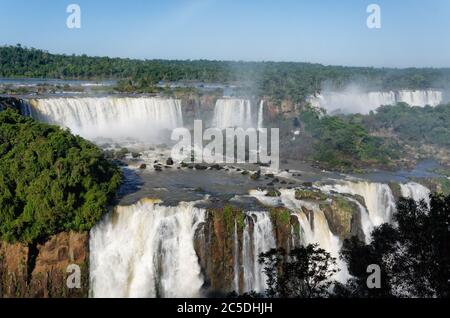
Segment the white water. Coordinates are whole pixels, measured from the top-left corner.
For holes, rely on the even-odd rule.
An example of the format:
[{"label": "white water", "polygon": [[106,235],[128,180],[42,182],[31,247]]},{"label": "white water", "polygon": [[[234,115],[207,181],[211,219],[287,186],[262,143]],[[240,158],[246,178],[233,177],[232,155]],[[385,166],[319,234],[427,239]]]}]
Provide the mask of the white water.
[{"label": "white water", "polygon": [[441,91],[431,90],[420,90],[414,91],[404,90],[400,91],[372,92],[365,92],[346,90],[348,91],[336,92],[326,92],[317,96],[308,98],[308,101],[315,107],[319,107],[324,109],[329,113],[333,113],[337,112],[342,113],[358,113],[367,114],[372,111],[383,105],[394,105],[400,102],[404,102],[412,106],[418,106],[423,107],[427,105],[431,106],[435,106],[443,102],[443,94]]},{"label": "white water", "polygon": [[239,292],[239,245],[237,227],[237,222],[235,218],[234,226],[233,241],[234,239],[233,254],[234,259],[233,262],[233,266],[234,278],[233,282],[234,286],[234,291]]},{"label": "white water", "polygon": [[[243,239],[242,260],[243,268],[244,292],[254,291],[259,292],[264,292],[267,287],[266,280],[267,278],[263,270],[263,265],[259,264],[258,259],[260,254],[268,251],[276,246],[271,220],[268,212],[246,212],[245,223],[243,234]],[[250,231],[250,222],[253,222],[253,231]]]},{"label": "white water", "polygon": [[410,182],[405,184],[400,184],[401,192],[402,196],[406,198],[410,198],[416,201],[417,202],[424,200],[427,204],[428,205],[430,204],[430,200],[429,196],[430,194],[430,190],[424,186],[420,184],[414,182]]},{"label": "white water", "polygon": [[359,204],[361,212],[361,221],[363,230],[367,241],[370,237],[370,234],[375,226],[378,226],[384,223],[389,223],[392,221],[392,217],[396,210],[396,206],[395,199],[388,184],[374,183],[363,181],[357,182],[347,181],[346,181],[332,185],[319,186],[320,189],[326,192],[333,191],[344,194],[357,195],[363,198],[367,209],[365,214],[365,209]]},{"label": "white water", "polygon": [[[345,264],[339,260],[339,251],[341,247],[341,243],[338,237],[331,232],[329,225],[323,212],[320,208],[319,205],[311,202],[295,199],[295,190],[291,189],[280,189],[281,194],[279,198],[275,197],[265,197],[266,191],[251,191],[250,194],[262,203],[266,205],[273,206],[283,205],[295,214],[298,219],[300,226],[300,244],[304,245],[313,244],[317,244],[337,259],[338,266],[342,270],[335,276],[338,281],[345,282],[348,278],[348,271]],[[313,212],[312,220],[303,212],[303,208]]]},{"label": "white water", "polygon": [[194,203],[181,203],[175,207],[167,207],[145,200],[131,206],[117,208],[113,215],[109,215],[101,222],[91,230],[90,241],[90,283],[91,297],[198,297],[203,283],[203,279],[194,246],[194,238],[196,230],[200,223],[204,222],[205,211],[194,207]]},{"label": "white water", "polygon": [[264,115],[264,100],[261,100],[260,103],[258,113],[258,122],[257,127],[258,129],[263,128]]},{"label": "white water", "polygon": [[74,133],[91,140],[97,138],[109,138],[121,140],[128,138],[138,139],[142,141],[155,141],[161,131],[165,129],[172,129],[183,125],[183,121],[180,100],[144,97],[137,98],[119,97],[102,97],[100,98],[51,98],[31,100],[29,104],[23,106],[23,113],[43,122],[55,124],[69,129]]},{"label": "white water", "polygon": [[235,127],[248,128],[255,127],[252,117],[252,106],[250,100],[244,99],[226,98],[228,99],[221,99],[217,100],[215,107],[214,116],[212,126],[222,129]]}]

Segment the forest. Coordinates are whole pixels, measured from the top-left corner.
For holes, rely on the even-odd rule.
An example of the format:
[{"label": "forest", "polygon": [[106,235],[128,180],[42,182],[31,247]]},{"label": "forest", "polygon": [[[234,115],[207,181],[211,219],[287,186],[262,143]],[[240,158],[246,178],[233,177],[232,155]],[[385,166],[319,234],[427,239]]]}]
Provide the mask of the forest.
[{"label": "forest", "polygon": [[112,204],[121,181],[121,173],[118,167],[106,159],[100,149],[83,139],[57,127],[37,122],[30,118],[23,117],[11,108],[0,112],[0,239],[9,242],[35,243],[61,231],[86,231],[93,227],[107,211],[108,205]]},{"label": "forest", "polygon": [[19,44],[15,46],[0,46],[0,77],[14,78],[35,78],[101,80],[112,79],[118,80],[117,91],[155,91],[155,86],[162,83],[187,82],[238,84],[242,86],[251,94],[258,96],[269,96],[274,100],[291,99],[296,102],[302,101],[308,96],[319,92],[325,85],[340,88],[354,82],[367,83],[374,89],[417,89],[446,87],[450,81],[450,69],[420,68],[397,69],[385,68],[328,66],[318,64],[294,62],[256,62],[193,60],[141,60],[124,58],[92,57],[85,55],[74,55],[52,54],[46,51],[22,46]]}]

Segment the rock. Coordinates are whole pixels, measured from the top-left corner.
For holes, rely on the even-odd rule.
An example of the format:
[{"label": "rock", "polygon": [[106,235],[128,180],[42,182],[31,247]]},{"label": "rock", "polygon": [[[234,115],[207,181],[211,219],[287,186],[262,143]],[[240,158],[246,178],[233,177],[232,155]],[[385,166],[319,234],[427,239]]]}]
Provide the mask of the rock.
[{"label": "rock", "polygon": [[174,162],[172,158],[170,156],[166,161],[166,165],[170,166],[174,164]]},{"label": "rock", "polygon": [[196,170],[206,170],[207,168],[208,167],[200,164],[196,164],[195,167]]},{"label": "rock", "polygon": [[327,199],[327,195],[319,191],[306,189],[299,189],[295,191],[295,198],[298,200],[309,200],[320,201],[324,201]]},{"label": "rock", "polygon": [[[20,243],[12,244],[0,241],[0,298],[4,297],[9,298],[22,298],[26,297],[49,298],[75,298],[88,297],[89,291],[89,242],[88,233],[63,232],[49,238],[44,242],[28,246]],[[68,288],[66,282],[68,275],[68,265],[78,265],[81,273],[81,284],[80,288]]]},{"label": "rock", "polygon": [[211,166],[211,169],[214,170],[222,170],[223,169],[219,164],[215,164]]},{"label": "rock", "polygon": [[271,190],[270,188],[266,194],[267,197],[279,197],[281,195],[280,191],[276,190],[278,189],[273,188]]},{"label": "rock", "polygon": [[159,165],[155,165],[153,166],[155,171],[162,171],[162,167]]},{"label": "rock", "polygon": [[139,169],[143,169],[142,170],[147,168],[147,165],[144,163],[140,165],[139,168]]},{"label": "rock", "polygon": [[257,180],[260,179],[261,175],[261,171],[259,169],[258,171],[252,174],[251,174],[250,178],[253,180]]},{"label": "rock", "polygon": [[[357,219],[359,222],[359,209],[357,205],[354,202],[350,201],[344,197],[338,196],[334,196],[332,200],[331,204],[321,204],[320,207],[324,213],[329,225],[331,231],[342,239],[348,238],[352,235],[356,235],[359,233],[353,233],[352,228],[352,223]],[[355,214],[358,217],[354,219]]]}]

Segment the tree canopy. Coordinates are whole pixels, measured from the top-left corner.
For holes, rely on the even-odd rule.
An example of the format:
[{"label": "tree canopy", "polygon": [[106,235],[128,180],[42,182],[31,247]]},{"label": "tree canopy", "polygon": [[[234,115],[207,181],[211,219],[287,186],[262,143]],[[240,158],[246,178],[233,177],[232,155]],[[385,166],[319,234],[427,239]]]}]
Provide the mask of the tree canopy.
[{"label": "tree canopy", "polygon": [[88,230],[95,225],[106,211],[108,206],[114,198],[121,181],[121,171],[113,164],[105,159],[101,151],[93,144],[60,128],[37,122],[30,118],[23,117],[11,108],[0,112],[0,238],[11,242],[18,241],[31,243],[62,231],[71,230],[81,231]]}]

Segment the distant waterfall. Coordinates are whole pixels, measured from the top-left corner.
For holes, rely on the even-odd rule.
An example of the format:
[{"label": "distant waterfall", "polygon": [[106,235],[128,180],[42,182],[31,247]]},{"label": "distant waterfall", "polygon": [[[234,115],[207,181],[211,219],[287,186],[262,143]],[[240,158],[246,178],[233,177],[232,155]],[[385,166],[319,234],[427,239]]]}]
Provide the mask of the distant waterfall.
[{"label": "distant waterfall", "polygon": [[245,129],[251,127],[255,127],[252,117],[252,106],[250,100],[244,99],[240,99],[228,98],[226,99],[219,99],[216,103],[214,112],[214,116],[212,126],[222,129],[234,127],[241,127]]},{"label": "distant waterfall", "polygon": [[427,105],[432,106],[437,106],[443,102],[443,92],[434,90],[421,90],[411,91],[413,90],[367,92],[353,91],[352,90],[337,92],[325,92],[316,96],[313,96],[307,99],[314,107],[319,107],[324,109],[331,113],[337,112],[344,113],[358,113],[367,114],[372,111],[383,105],[394,105],[400,102],[404,102],[412,106],[418,106],[423,107]]},{"label": "distant waterfall", "polygon": [[37,120],[48,123],[70,128],[72,132],[88,139],[103,138],[121,139],[134,138],[143,141],[151,141],[161,130],[179,127],[183,125],[181,100],[143,97],[138,98],[120,97],[102,97],[100,98],[56,98],[34,99],[24,106],[23,112]]},{"label": "distant waterfall", "polygon": [[194,246],[194,238],[196,230],[205,219],[205,211],[194,207],[192,203],[182,203],[175,207],[166,207],[144,200],[132,206],[122,207],[117,207],[113,214],[108,216],[100,223],[91,230],[90,247],[90,264],[91,296],[100,297],[198,297],[203,283],[203,279]]},{"label": "distant waterfall", "polygon": [[258,120],[257,127],[258,129],[263,128],[264,115],[264,100],[261,100],[260,103],[258,113]]},{"label": "distant waterfall", "polygon": [[410,182],[405,184],[400,184],[401,192],[402,196],[406,198],[410,198],[416,201],[417,202],[421,202],[419,201],[424,200],[428,205],[430,204],[430,200],[429,196],[430,194],[430,190],[424,186],[420,184],[414,182]]},{"label": "distant waterfall", "polygon": [[[259,255],[271,249],[276,247],[276,244],[273,232],[272,224],[268,212],[246,212],[245,223],[243,234],[242,260],[243,268],[244,292],[254,291],[259,292],[263,292],[267,289],[266,276],[264,272],[263,265],[258,262]],[[254,230],[251,231],[251,226]]]},{"label": "distant waterfall", "polygon": [[443,93],[440,91],[429,90],[425,91],[420,90],[412,91],[408,90],[404,90],[397,93],[397,102],[404,102],[412,106],[418,106],[423,107],[427,105],[432,106],[436,106],[443,102]]}]

